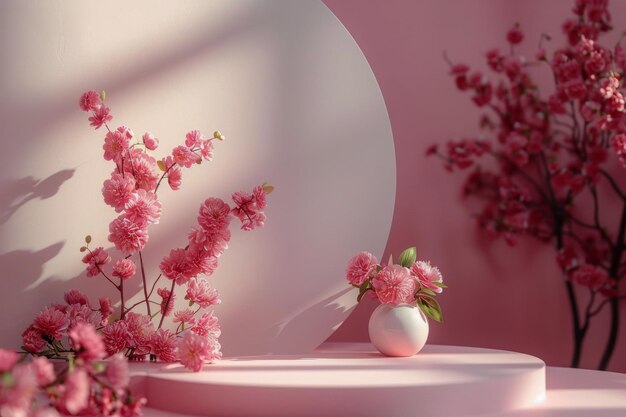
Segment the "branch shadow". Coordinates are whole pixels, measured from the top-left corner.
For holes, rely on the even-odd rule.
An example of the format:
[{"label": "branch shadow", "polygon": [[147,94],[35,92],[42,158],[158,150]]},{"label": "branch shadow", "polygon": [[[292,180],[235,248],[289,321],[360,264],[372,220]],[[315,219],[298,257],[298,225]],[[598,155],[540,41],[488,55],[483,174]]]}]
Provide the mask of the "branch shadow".
[{"label": "branch shadow", "polygon": [[4,224],[22,207],[30,201],[38,199],[43,200],[48,199],[57,194],[63,184],[73,177],[75,169],[64,169],[43,179],[37,179],[31,176],[15,180],[4,180],[0,185],[0,224]]}]

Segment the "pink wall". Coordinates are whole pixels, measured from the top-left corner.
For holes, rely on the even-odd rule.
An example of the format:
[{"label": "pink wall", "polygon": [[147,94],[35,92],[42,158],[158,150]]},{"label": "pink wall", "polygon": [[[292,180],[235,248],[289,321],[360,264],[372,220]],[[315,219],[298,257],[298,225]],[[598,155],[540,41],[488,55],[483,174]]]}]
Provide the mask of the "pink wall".
[{"label": "pink wall", "polygon": [[[385,255],[398,253],[407,246],[417,245],[419,257],[430,260],[441,268],[450,288],[441,298],[446,321],[443,325],[431,324],[431,343],[472,345],[521,351],[540,356],[550,365],[568,366],[571,351],[570,318],[563,284],[555,265],[553,251],[533,242],[527,242],[512,250],[501,242],[490,241],[481,235],[470,216],[469,206],[459,197],[462,176],[446,174],[436,159],[427,159],[423,156],[425,147],[432,142],[442,142],[477,131],[477,112],[466,97],[457,92],[447,74],[447,66],[441,57],[444,49],[453,60],[484,68],[483,55],[492,46],[505,47],[504,33],[514,22],[519,22],[527,34],[527,50],[530,55],[542,31],[557,35],[554,45],[560,38],[560,26],[574,1],[470,1],[360,0],[323,0],[355,38],[371,65],[386,100],[395,140],[397,163],[397,193],[394,220]],[[367,340],[367,321],[375,303],[366,300],[331,338],[335,341],[350,340]],[[606,326],[598,323],[591,331],[582,367],[594,368],[607,337]],[[626,320],[622,320],[621,339],[618,343],[610,368],[617,371],[626,371]],[[612,9],[617,32],[626,27],[626,2],[613,2]]]}]

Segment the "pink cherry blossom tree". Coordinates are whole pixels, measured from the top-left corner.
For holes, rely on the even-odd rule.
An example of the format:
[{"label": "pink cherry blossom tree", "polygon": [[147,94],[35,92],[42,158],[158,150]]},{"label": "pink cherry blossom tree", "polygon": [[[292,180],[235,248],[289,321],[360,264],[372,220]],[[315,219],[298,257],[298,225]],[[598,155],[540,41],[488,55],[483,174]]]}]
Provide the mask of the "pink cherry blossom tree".
[{"label": "pink cherry blossom tree", "polygon": [[[450,142],[442,149],[433,144],[425,153],[441,157],[448,171],[470,170],[462,192],[483,202],[482,211],[477,215],[478,224],[492,236],[501,236],[513,247],[521,236],[530,236],[554,246],[571,311],[574,348],[571,363],[573,367],[579,366],[585,340],[591,324],[603,310],[609,309],[609,332],[603,353],[598,362],[598,369],[607,369],[618,339],[621,301],[626,297],[622,283],[626,274],[624,255],[626,248],[626,196],[620,164],[626,167],[626,117],[623,88],[626,65],[626,53],[619,42],[613,47],[604,47],[599,41],[601,36],[611,30],[611,19],[607,0],[575,0],[572,17],[565,21],[562,27],[568,43],[549,54],[541,45],[550,38],[542,34],[535,60],[529,61],[515,52],[525,37],[519,26],[515,25],[506,35],[510,47],[506,54],[494,48],[486,54],[487,65],[496,77],[491,81],[479,71],[471,71],[467,65],[450,63],[452,76],[459,90],[469,93],[474,104],[486,112],[480,119],[480,126],[491,140],[467,138]],[[530,73],[540,65],[552,73],[555,89],[544,93]],[[615,223],[601,208],[607,205],[619,208],[621,214]],[[590,213],[580,207],[590,205]]]}]

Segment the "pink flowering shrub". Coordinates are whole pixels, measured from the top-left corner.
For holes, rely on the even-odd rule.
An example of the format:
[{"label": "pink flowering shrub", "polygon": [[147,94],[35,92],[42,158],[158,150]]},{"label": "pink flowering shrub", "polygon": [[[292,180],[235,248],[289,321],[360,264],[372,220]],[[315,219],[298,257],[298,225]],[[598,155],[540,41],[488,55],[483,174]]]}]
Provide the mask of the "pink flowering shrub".
[{"label": "pink flowering shrub", "polygon": [[[127,382],[120,359],[143,360],[147,359],[179,363],[198,372],[204,363],[215,361],[221,357],[219,338],[221,331],[218,319],[209,309],[221,302],[217,290],[211,287],[207,279],[218,268],[218,259],[228,247],[231,236],[230,227],[234,218],[241,219],[241,229],[248,231],[264,225],[267,196],[274,188],[267,184],[256,186],[251,193],[234,192],[232,205],[219,198],[207,198],[200,206],[197,216],[197,225],[187,234],[185,244],[171,250],[160,262],[158,276],[150,277],[146,272],[143,253],[150,241],[150,229],[158,224],[165,209],[158,198],[163,183],[173,190],[181,188],[183,170],[213,159],[213,141],[226,139],[218,130],[209,138],[196,129],[188,133],[183,144],[175,147],[168,156],[157,158],[150,153],[159,147],[159,140],[148,132],[138,139],[130,128],[123,126],[112,129],[108,125],[112,120],[110,109],[104,105],[104,95],[89,90],[79,99],[80,108],[91,114],[88,121],[97,129],[103,126],[106,130],[102,147],[104,160],[112,164],[113,170],[102,186],[103,200],[118,216],[110,222],[107,239],[114,247],[107,251],[104,246],[91,247],[92,236],[85,237],[86,245],[81,248],[87,276],[107,280],[119,293],[119,300],[115,302],[102,297],[97,304],[92,304],[87,296],[74,289],[64,295],[65,304],[55,304],[44,309],[23,333],[23,348],[25,352],[50,358],[62,358],[88,364],[97,359],[109,358],[107,376],[112,387],[123,387]],[[69,374],[54,403],[59,403],[58,410],[72,414],[85,408],[84,398],[89,389],[90,369],[82,368]],[[143,295],[140,301],[129,306],[125,289],[127,281],[139,280]],[[174,300],[176,286],[184,287],[188,308],[175,312]]]},{"label": "pink flowering shrub", "polygon": [[[608,307],[610,320],[608,340],[599,363],[599,369],[606,369],[616,346],[619,331],[620,301],[626,297],[620,285],[625,275],[626,197],[619,165],[626,167],[626,115],[624,93],[624,78],[626,70],[626,53],[621,44],[606,46],[600,43],[601,36],[612,29],[608,0],[575,0],[573,15],[561,25],[567,41],[550,54],[540,45],[551,38],[543,34],[534,59],[528,59],[517,53],[516,48],[526,38],[517,24],[507,33],[508,53],[493,49],[486,53],[486,63],[493,75],[492,81],[479,71],[471,71],[467,65],[451,63],[451,74],[458,89],[469,94],[474,104],[485,111],[479,124],[491,140],[470,138],[449,142],[442,148],[433,144],[425,153],[439,156],[449,171],[470,170],[462,192],[485,203],[477,218],[480,226],[493,236],[501,236],[513,247],[523,235],[554,244],[557,263],[562,272],[571,309],[574,346],[572,366],[577,367],[580,363],[583,345],[590,325],[594,318]],[[532,72],[546,68],[555,85],[547,91],[533,80]],[[615,204],[621,211],[621,220],[607,219],[601,204]],[[579,208],[582,203],[591,207],[589,215]]]},{"label": "pink flowering shrub", "polygon": [[346,278],[349,284],[359,289],[358,302],[369,290],[374,298],[385,304],[395,305],[404,304],[415,304],[430,318],[439,322],[443,321],[441,308],[435,297],[446,287],[439,269],[428,262],[416,260],[416,247],[405,249],[398,258],[398,264],[394,264],[391,256],[386,266],[379,264],[375,256],[367,252],[361,252],[352,257],[349,261],[346,270]]},{"label": "pink flowering shrub", "polygon": [[[132,396],[128,389],[129,380],[128,362],[122,355],[114,356],[108,361],[101,361],[106,355],[102,338],[91,324],[82,322],[75,325],[70,332],[69,344],[59,341],[49,345],[43,356],[36,357],[28,362],[22,360],[21,355],[16,352],[0,349],[0,415],[4,417],[17,417],[28,416],[55,417],[63,415],[106,416],[116,416],[133,417],[141,415],[141,408],[146,402],[145,398]],[[64,366],[55,366],[47,357],[71,349],[76,352],[76,356],[68,355],[68,363]]]}]

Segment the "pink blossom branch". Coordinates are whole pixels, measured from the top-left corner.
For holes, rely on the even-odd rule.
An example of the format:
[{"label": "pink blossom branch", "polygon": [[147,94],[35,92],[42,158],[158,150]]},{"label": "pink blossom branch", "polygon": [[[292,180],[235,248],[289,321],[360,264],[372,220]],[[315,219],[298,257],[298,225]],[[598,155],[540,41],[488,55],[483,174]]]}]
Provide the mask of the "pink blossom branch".
[{"label": "pink blossom branch", "polygon": [[[171,300],[174,293],[175,285],[175,280],[172,280],[172,283],[169,295],[166,302],[165,307],[163,311],[167,312],[168,311]],[[162,314],[159,323],[157,330],[162,328],[160,327],[162,327],[165,316],[165,314]]]},{"label": "pink blossom branch", "polygon": [[151,311],[149,302],[149,298],[147,290],[147,284],[142,253],[142,251],[139,251],[140,266],[142,275],[143,288],[146,306],[147,310],[147,314],[151,316]]}]

